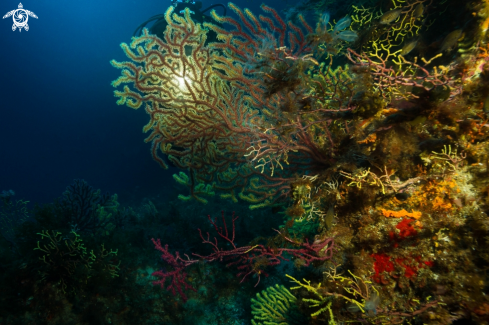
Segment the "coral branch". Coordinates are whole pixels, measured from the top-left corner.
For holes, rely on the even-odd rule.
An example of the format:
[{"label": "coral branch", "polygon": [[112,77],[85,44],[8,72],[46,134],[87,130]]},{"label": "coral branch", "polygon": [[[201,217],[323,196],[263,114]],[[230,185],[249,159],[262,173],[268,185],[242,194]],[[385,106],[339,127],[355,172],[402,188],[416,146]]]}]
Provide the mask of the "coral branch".
[{"label": "coral branch", "polygon": [[178,252],[176,252],[174,257],[168,250],[168,245],[162,246],[160,240],[151,239],[156,249],[162,252],[161,258],[174,269],[171,271],[165,272],[161,270],[153,272],[152,275],[153,276],[161,277],[161,279],[153,282],[153,285],[160,285],[162,289],[165,287],[165,283],[167,278],[171,278],[169,286],[165,289],[168,291],[171,291],[173,295],[176,295],[176,291],[181,296],[184,302],[186,303],[187,297],[183,291],[182,287],[187,290],[191,290],[196,291],[196,289],[186,282],[186,275],[185,268],[197,261],[187,260],[189,261],[182,260]]},{"label": "coral branch", "polygon": [[216,237],[212,241],[208,232],[206,238],[203,236],[202,231],[198,229],[203,244],[207,244],[211,246],[213,251],[210,255],[191,254],[199,259],[192,259],[187,256],[187,259],[182,259],[177,251],[174,256],[168,251],[168,245],[162,247],[160,239],[152,239],[156,249],[162,252],[161,258],[172,267],[173,271],[157,271],[152,274],[163,278],[152,283],[155,285],[159,284],[163,289],[167,278],[171,278],[171,284],[165,289],[171,291],[174,295],[177,291],[185,302],[187,298],[182,288],[196,291],[193,287],[186,282],[186,274],[185,269],[201,260],[208,262],[228,260],[227,266],[236,266],[239,271],[237,276],[241,278],[241,283],[250,275],[257,274],[258,280],[255,286],[259,283],[261,274],[268,275],[263,269],[267,266],[273,266],[288,260],[283,254],[288,254],[304,261],[304,266],[309,266],[312,262],[329,260],[333,257],[333,253],[335,249],[333,238],[326,238],[321,240],[317,240],[311,244],[307,241],[304,243],[298,243],[278,232],[286,241],[300,248],[270,248],[263,245],[247,246],[238,247],[235,243],[235,221],[239,218],[232,215],[231,219],[232,225],[232,230],[230,233],[224,216],[224,212],[222,212],[222,227],[217,225],[216,220],[208,216],[209,220],[217,233],[219,237],[231,244],[233,248],[228,250],[224,249],[220,246]]}]

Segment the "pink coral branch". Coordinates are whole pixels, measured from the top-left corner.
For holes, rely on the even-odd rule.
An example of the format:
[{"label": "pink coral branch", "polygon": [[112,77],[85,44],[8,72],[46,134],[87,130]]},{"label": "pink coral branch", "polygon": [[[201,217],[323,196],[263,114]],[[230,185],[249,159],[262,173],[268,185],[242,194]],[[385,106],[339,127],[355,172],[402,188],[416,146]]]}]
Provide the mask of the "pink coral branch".
[{"label": "pink coral branch", "polygon": [[[351,49],[348,49],[347,58],[356,65],[362,67],[367,67],[374,79],[376,85],[380,91],[384,94],[390,93],[391,89],[401,86],[409,86],[423,89],[428,91],[437,86],[443,86],[448,85],[452,87],[451,94],[452,96],[460,92],[460,88],[454,87],[453,82],[448,75],[437,72],[430,72],[424,67],[414,62],[411,62],[404,59],[398,71],[388,65],[387,61],[380,58],[376,58],[381,62],[375,62],[365,53],[360,54]],[[409,96],[418,97],[411,92],[404,91]],[[403,65],[409,67],[406,71],[402,70]]]},{"label": "pink coral branch", "polygon": [[162,252],[162,259],[174,269],[168,272],[160,271],[156,271],[152,275],[161,277],[163,279],[153,282],[154,286],[159,284],[163,289],[167,277],[171,279],[171,284],[165,289],[170,291],[175,295],[177,291],[185,302],[187,298],[182,289],[182,285],[185,289],[196,290],[186,282],[186,274],[185,269],[191,265],[203,260],[208,262],[228,260],[230,261],[226,266],[231,266],[236,265],[239,271],[237,276],[241,278],[241,283],[250,275],[256,274],[258,277],[258,281],[255,286],[259,284],[261,274],[269,276],[263,269],[264,266],[274,266],[279,264],[283,261],[289,261],[283,254],[288,254],[297,258],[305,261],[305,265],[309,266],[312,262],[329,260],[333,257],[333,253],[335,249],[333,238],[319,239],[310,244],[308,240],[304,243],[296,242],[276,230],[286,241],[300,248],[279,248],[273,249],[260,244],[253,246],[246,246],[238,247],[235,243],[235,221],[240,217],[235,217],[234,212],[231,219],[232,225],[232,231],[228,230],[227,224],[222,211],[222,218],[223,226],[218,226],[216,220],[208,216],[209,220],[220,237],[232,245],[234,249],[226,250],[220,247],[216,236],[212,242],[208,233],[206,238],[202,235],[202,231],[198,229],[203,244],[209,244],[212,248],[213,252],[209,255],[191,254],[200,259],[192,259],[187,256],[187,259],[182,259],[177,251],[174,256],[168,251],[168,245],[162,247],[159,239],[152,239],[156,249]]},{"label": "pink coral branch", "polygon": [[196,289],[186,282],[186,275],[185,268],[194,263],[198,260],[184,260],[180,257],[179,252],[176,252],[174,257],[168,250],[168,245],[162,246],[159,238],[156,240],[152,238],[152,241],[156,249],[162,252],[161,258],[171,266],[172,266],[173,270],[168,272],[164,272],[163,270],[156,271],[152,273],[152,277],[153,276],[161,277],[161,279],[153,282],[153,285],[160,285],[163,289],[167,278],[170,278],[170,285],[166,289],[167,291],[171,291],[175,296],[177,291],[182,298],[185,303],[187,299],[185,294],[182,289],[182,285],[186,290],[191,290],[196,291]]}]

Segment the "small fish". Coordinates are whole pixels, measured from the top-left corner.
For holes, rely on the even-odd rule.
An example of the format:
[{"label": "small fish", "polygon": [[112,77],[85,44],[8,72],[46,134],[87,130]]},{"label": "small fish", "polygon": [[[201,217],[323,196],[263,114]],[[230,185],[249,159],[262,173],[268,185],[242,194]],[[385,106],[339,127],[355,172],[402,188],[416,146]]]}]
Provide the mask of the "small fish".
[{"label": "small fish", "polygon": [[484,104],[483,109],[485,113],[488,113],[489,111],[489,96],[487,96],[484,102]]},{"label": "small fish", "polygon": [[350,26],[351,22],[351,18],[347,16],[338,21],[334,28],[334,32],[338,32]]},{"label": "small fish", "polygon": [[342,32],[337,35],[337,38],[348,42],[354,42],[358,38],[358,34],[354,31],[347,30]]},{"label": "small fish", "polygon": [[458,30],[453,31],[447,35],[443,41],[441,46],[440,49],[441,52],[453,50],[452,49],[457,46],[458,39],[459,40],[462,36],[462,29],[458,29]]},{"label": "small fish", "polygon": [[400,15],[402,11],[402,10],[400,7],[399,9],[395,9],[388,11],[381,16],[380,19],[380,24],[389,24],[397,19]]},{"label": "small fish", "polygon": [[415,8],[413,12],[413,17],[417,18],[421,16],[423,14],[424,10],[424,6],[421,2],[420,4],[418,4]]},{"label": "small fish", "polygon": [[402,49],[400,54],[403,56],[404,56],[410,53],[417,45],[418,40],[416,39],[414,40],[412,40],[404,45]]},{"label": "small fish", "polygon": [[360,311],[360,308],[354,303],[350,303],[348,304],[346,309],[350,312],[352,313],[356,313]]},{"label": "small fish", "polygon": [[328,210],[325,216],[324,217],[325,224],[328,230],[329,230],[332,228],[335,214],[334,211],[334,205],[331,205]]}]

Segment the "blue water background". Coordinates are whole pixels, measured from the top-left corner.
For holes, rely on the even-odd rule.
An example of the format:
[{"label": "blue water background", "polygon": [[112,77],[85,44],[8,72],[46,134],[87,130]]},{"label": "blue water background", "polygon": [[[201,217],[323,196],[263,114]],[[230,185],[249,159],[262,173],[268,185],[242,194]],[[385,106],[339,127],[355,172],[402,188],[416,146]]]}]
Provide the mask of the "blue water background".
[{"label": "blue water background", "polygon": [[[15,191],[17,199],[23,198],[38,203],[47,203],[58,197],[75,178],[83,179],[96,188],[119,194],[120,201],[133,202],[149,195],[159,195],[162,199],[173,190],[174,183],[171,174],[176,173],[175,169],[163,170],[151,157],[148,144],[144,143],[142,128],[149,119],[143,109],[135,111],[125,106],[117,106],[110,83],[120,75],[120,71],[110,65],[111,58],[120,61],[127,60],[120,46],[120,42],[129,42],[136,27],[150,17],[165,11],[171,3],[167,1],[100,0],[69,1],[37,0],[22,2],[24,9],[34,12],[39,18],[28,17],[29,31],[12,31],[12,17],[0,20],[0,60],[1,64],[0,103],[0,191],[11,189]],[[234,3],[241,7],[247,7],[257,14],[261,13],[259,6],[262,2],[241,0]],[[2,1],[0,7],[1,16],[18,7],[18,1]],[[283,0],[266,3],[280,10],[287,4]],[[217,2],[204,1],[203,9]]]}]

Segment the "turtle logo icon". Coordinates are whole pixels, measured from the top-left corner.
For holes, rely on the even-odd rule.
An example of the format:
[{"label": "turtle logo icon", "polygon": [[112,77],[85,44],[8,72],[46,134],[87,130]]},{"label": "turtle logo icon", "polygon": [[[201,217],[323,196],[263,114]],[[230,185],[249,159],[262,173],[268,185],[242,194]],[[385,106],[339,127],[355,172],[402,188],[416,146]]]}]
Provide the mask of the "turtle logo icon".
[{"label": "turtle logo icon", "polygon": [[30,16],[37,19],[38,18],[33,12],[23,9],[23,7],[22,3],[19,3],[18,8],[9,12],[3,16],[3,19],[7,18],[11,16],[13,17],[13,21],[14,23],[12,26],[12,30],[14,31],[18,28],[20,33],[23,27],[27,32],[29,29],[29,27],[27,23],[28,19],[28,16]]}]

